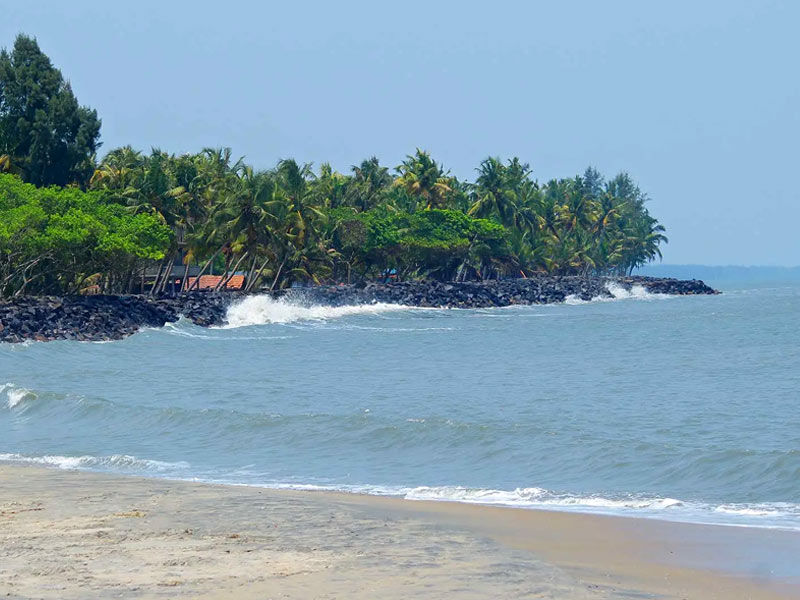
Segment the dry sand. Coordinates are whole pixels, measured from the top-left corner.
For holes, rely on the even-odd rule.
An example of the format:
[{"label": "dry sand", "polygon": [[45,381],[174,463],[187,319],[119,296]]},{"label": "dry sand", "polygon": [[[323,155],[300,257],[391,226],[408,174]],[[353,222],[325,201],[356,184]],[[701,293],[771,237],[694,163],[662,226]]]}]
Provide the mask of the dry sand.
[{"label": "dry sand", "polygon": [[[752,535],[728,528],[665,524],[653,521],[441,503],[420,502],[333,493],[284,491],[124,477],[0,464],[0,598],[88,599],[93,598],[389,599],[428,598],[510,598],[595,599],[611,598],[754,599],[800,598],[800,586],[765,574],[736,575],[685,566],[715,558],[715,545],[750,542],[729,536]],[[755,533],[758,543],[794,549],[797,535],[778,531],[774,540]]]}]

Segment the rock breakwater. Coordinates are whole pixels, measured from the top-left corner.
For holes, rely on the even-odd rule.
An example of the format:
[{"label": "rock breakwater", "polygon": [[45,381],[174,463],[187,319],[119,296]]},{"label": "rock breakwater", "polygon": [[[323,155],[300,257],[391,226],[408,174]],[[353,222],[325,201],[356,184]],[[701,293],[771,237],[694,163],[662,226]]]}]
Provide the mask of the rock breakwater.
[{"label": "rock breakwater", "polygon": [[[640,277],[600,278],[540,276],[527,279],[453,283],[426,281],[321,286],[276,292],[272,295],[304,303],[336,306],[370,304],[378,302],[422,307],[469,308],[501,307],[517,304],[549,304],[563,302],[571,298],[587,301],[597,298],[612,298],[611,289],[633,290],[640,289],[652,294],[689,295],[718,293],[701,281]],[[99,341],[120,339],[146,327],[160,327],[184,317],[201,326],[223,325],[230,304],[243,296],[239,293],[195,292],[176,296],[153,298],[146,296],[106,296],[24,297],[0,302],[0,342],[67,340]]]},{"label": "rock breakwater", "polygon": [[[638,288],[652,294],[685,295],[714,294],[719,293],[700,280],[683,280],[634,276],[609,278],[604,277],[540,276],[524,279],[494,280],[479,282],[459,282],[412,281],[385,284],[369,283],[363,285],[333,286],[320,286],[306,289],[303,293],[311,301],[323,304],[338,305],[373,303],[378,302],[423,307],[470,308],[500,307],[518,304],[550,304],[563,302],[571,298],[587,301],[597,298],[610,298],[615,297],[610,290],[616,288],[630,292]],[[297,294],[298,290],[288,292]]]},{"label": "rock breakwater", "polygon": [[0,302],[0,342],[21,342],[26,340],[47,341],[62,339],[85,341],[100,341],[121,339],[145,327],[163,327],[166,323],[176,321],[183,316],[202,326],[209,326],[222,323],[229,305],[234,299],[234,295],[199,292],[172,297],[154,298],[139,295],[123,296],[108,296],[104,295],[52,297],[48,296],[26,297]]}]

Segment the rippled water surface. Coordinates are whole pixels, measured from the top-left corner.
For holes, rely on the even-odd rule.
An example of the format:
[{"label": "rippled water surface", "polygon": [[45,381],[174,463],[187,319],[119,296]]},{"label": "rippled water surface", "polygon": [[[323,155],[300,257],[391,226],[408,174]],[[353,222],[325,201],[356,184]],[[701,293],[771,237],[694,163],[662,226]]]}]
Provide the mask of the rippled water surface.
[{"label": "rippled water surface", "polygon": [[778,284],[738,286],[713,297],[651,297],[636,291],[615,301],[483,310],[432,310],[385,306],[338,309],[294,306],[257,297],[231,310],[228,327],[206,330],[183,322],[111,343],[58,342],[0,346],[0,459],[74,468],[274,486],[322,487],[402,496],[630,514],[663,518],[800,529],[800,285]]}]

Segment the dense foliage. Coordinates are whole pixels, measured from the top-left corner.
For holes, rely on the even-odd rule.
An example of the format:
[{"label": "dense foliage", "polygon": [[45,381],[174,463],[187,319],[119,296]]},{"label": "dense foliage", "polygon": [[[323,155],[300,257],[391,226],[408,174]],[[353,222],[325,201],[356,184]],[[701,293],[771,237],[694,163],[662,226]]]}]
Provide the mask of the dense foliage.
[{"label": "dense foliage", "polygon": [[223,273],[246,272],[252,285],[259,282],[275,288],[301,281],[343,281],[384,276],[389,271],[399,278],[428,277],[446,280],[526,276],[539,271],[561,274],[622,273],[659,256],[659,244],[665,240],[663,229],[645,208],[646,197],[625,173],[607,182],[592,168],[582,176],[540,184],[532,178],[528,166],[515,158],[505,163],[493,157],[482,162],[475,183],[463,182],[445,172],[427,153],[418,150],[392,173],[374,158],[364,161],[345,175],[324,164],[318,173],[290,159],[281,161],[273,170],[257,172],[240,161],[233,163],[229,149],[208,149],[197,155],[173,156],[155,149],[147,156],[127,147],[110,152],[96,172],[89,185],[135,213],[153,214],[177,233],[167,254],[165,269],[177,262],[212,261]]},{"label": "dense foliage", "polygon": [[84,192],[76,188],[40,188],[24,183],[14,175],[0,173],[0,295],[13,295],[27,292],[50,293],[75,293],[92,289],[125,289],[133,284],[130,280],[141,261],[162,259],[173,233],[152,214],[134,214],[124,206],[111,202],[105,194],[98,192]]},{"label": "dense foliage", "polygon": [[0,169],[19,173],[26,181],[39,185],[66,185],[71,183],[86,184],[94,169],[95,153],[99,144],[100,122],[95,111],[79,105],[70,87],[59,70],[53,67],[48,57],[42,53],[34,39],[19,35],[12,50],[0,52]]},{"label": "dense foliage", "polygon": [[7,154],[0,158],[0,168],[38,185],[75,183],[81,188],[36,188],[9,174],[0,178],[0,293],[78,291],[88,286],[108,292],[137,291],[146,280],[152,293],[166,288],[167,274],[183,267],[185,283],[190,265],[202,266],[200,273],[225,273],[220,288],[234,272],[246,273],[248,287],[284,288],[299,282],[350,281],[386,277],[455,280],[529,276],[538,272],[585,275],[627,272],[659,256],[664,230],[645,208],[647,197],[624,172],[607,181],[591,167],[582,176],[539,183],[524,162],[487,157],[480,165],[474,182],[459,181],[424,151],[418,150],[392,171],[373,157],[341,174],[325,163],[317,172],[289,158],[262,172],[232,158],[230,149],[206,149],[199,153],[176,156],[154,148],[148,155],[126,146],[110,151],[97,166],[92,162],[100,124],[93,111],[78,107],[67,84],[31,39],[19,36],[12,52],[0,54],[0,146]]}]

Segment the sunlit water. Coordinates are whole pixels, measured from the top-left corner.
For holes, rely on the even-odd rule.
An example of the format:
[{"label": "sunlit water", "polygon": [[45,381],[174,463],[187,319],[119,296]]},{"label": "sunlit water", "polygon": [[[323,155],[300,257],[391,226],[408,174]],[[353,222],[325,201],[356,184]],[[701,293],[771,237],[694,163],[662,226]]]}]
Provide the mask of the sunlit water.
[{"label": "sunlit water", "polygon": [[152,476],[274,486],[325,488],[409,497],[624,514],[680,520],[800,529],[800,284],[724,287],[725,295],[706,297],[652,297],[636,289],[614,301],[482,310],[409,309],[390,305],[332,308],[300,306],[255,297],[232,309],[225,328],[203,329],[183,322],[111,343],[58,342],[0,346],[0,460]]}]

